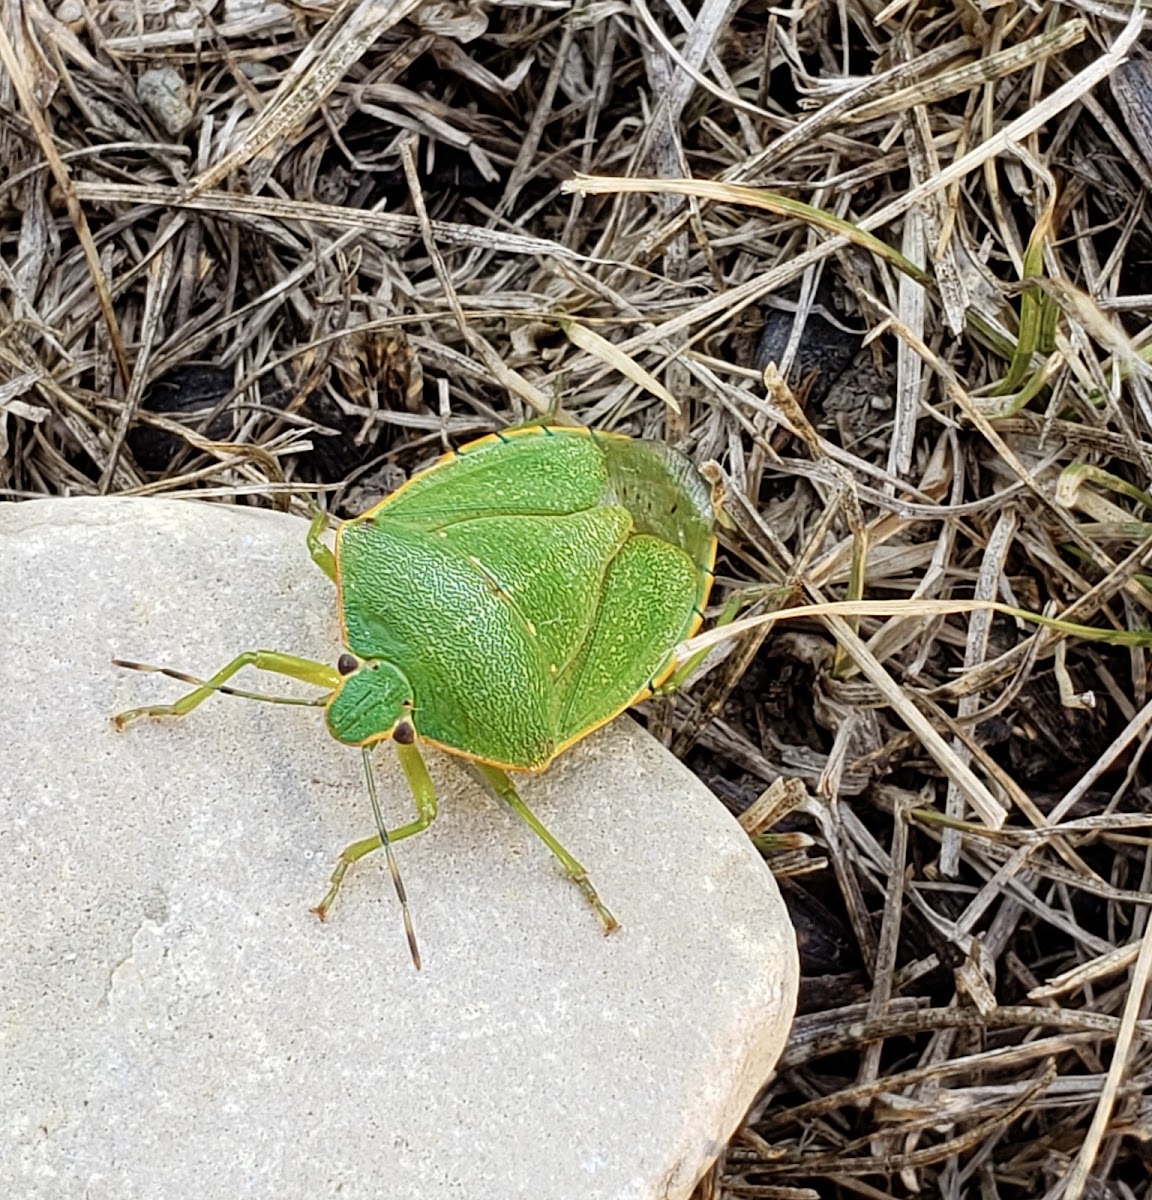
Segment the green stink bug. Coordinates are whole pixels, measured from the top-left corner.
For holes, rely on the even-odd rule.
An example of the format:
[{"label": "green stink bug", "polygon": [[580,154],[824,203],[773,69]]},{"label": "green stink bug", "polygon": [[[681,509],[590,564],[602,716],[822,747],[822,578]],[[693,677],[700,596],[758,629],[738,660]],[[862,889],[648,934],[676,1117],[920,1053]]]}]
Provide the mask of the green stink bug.
[{"label": "green stink bug", "polygon": [[[578,428],[535,426],[481,438],[438,460],[358,518],[340,524],[333,552],[321,539],[328,518],[319,512],[307,533],[311,556],[337,587],[342,640],[345,647],[335,666],[274,651],[247,650],[206,681],[117,659],[117,665],[162,672],[197,686],[173,704],[132,709],[115,717],[118,728],[142,716],[183,716],[215,692],[276,700],[226,685],[246,665],[324,687],[326,694],[304,704],[324,705],[331,735],[361,749],[378,832],[345,848],[317,913],[325,917],[351,864],[384,846],[401,901],[414,961],[420,965],[404,895],[391,853],[391,843],[426,829],[438,812],[436,794],[419,749],[420,740],[473,762],[488,783],[544,842],[593,907],[607,932],[617,926],[579,862],[555,839],[520,798],[505,772],[540,772],[561,752],[664,684],[676,667],[674,647],[697,630],[710,589],[715,552],[714,515],[708,490],[686,458],[664,445]],[[388,832],[381,816],[368,754],[371,745],[392,738],[416,804],[416,819]]]}]

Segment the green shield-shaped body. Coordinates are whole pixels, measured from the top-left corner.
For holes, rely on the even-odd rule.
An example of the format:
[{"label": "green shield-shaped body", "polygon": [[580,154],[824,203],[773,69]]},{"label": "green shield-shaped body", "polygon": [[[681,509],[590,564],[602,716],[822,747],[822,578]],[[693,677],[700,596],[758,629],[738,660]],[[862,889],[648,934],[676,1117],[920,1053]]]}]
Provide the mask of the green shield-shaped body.
[{"label": "green shield-shaped body", "polygon": [[673,648],[697,628],[707,599],[714,556],[713,513],[707,490],[688,460],[666,446],[582,429],[532,426],[479,440],[440,460],[358,519],[342,524],[335,544],[344,642],[359,661],[328,704],[328,726],[339,740],[362,745],[389,736],[402,719],[421,737],[455,754],[510,770],[539,770],[568,746],[649,693],[674,669]]}]

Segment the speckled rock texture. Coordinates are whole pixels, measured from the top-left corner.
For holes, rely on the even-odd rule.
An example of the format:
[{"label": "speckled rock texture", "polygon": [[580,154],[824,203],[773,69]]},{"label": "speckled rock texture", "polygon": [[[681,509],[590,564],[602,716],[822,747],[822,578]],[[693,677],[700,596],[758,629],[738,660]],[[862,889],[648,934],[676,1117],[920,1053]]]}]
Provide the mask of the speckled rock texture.
[{"label": "speckled rock texture", "polygon": [[[340,849],[374,831],[357,753],[328,737],[319,709],[278,707],[220,696],[182,720],[141,722],[118,734],[109,717],[128,706],[169,701],[187,689],[172,680],[113,668],[114,655],[207,675],[244,649],[272,648],[334,662],[339,646],[333,588],[308,560],[302,521],[265,512],[176,501],[105,499],[0,504],[0,1192],[14,1200],[216,1198],[448,1200],[671,1200],[687,1196],[769,1074],[789,1028],[798,976],[793,933],[772,876],[724,808],[650,737],[624,717],[572,749],[540,777],[522,778],[522,795],[588,868],[623,928],[604,938],[592,913],[536,839],[456,761],[428,752],[442,810],[431,830],[397,847],[425,960],[413,970],[382,855],[355,867],[327,925],[311,915]],[[408,819],[412,804],[390,746],[377,750],[382,803],[393,825]],[[245,672],[239,686],[307,695],[306,686]]]}]

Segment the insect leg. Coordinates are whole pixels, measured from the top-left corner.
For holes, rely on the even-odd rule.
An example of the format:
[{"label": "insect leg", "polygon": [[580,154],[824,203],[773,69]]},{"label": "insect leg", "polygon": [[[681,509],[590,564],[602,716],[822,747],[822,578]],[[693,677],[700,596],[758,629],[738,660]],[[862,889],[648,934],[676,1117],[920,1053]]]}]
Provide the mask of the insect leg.
[{"label": "insect leg", "polygon": [[[712,650],[704,649],[692,654],[682,662],[677,663],[672,673],[657,687],[653,689],[653,695],[659,697],[672,695],[683,686],[703,662]],[[748,599],[738,592],[730,598],[714,624],[715,629],[729,624],[734,620]]]},{"label": "insect leg", "polygon": [[337,575],[335,558],[331,550],[321,539],[328,525],[328,515],[317,506],[312,504],[312,518],[306,538],[306,542],[313,561],[333,583],[337,583]]},{"label": "insect leg", "polygon": [[[424,831],[437,816],[438,806],[433,784],[417,744],[394,743],[417,808],[417,818],[407,824],[387,833],[389,844]],[[321,901],[313,910],[321,919],[325,919],[341,887],[348,870],[355,862],[384,846],[383,838],[378,834],[353,842],[342,852],[331,877],[329,890]]]},{"label": "insect leg", "polygon": [[[196,689],[170,704],[142,707],[119,713],[113,719],[117,727],[122,729],[127,723],[142,717],[183,716],[216,692],[233,693],[251,698],[276,703],[301,704],[300,700],[281,698],[240,691],[225,686],[228,680],[246,666],[269,672],[288,676],[332,691],[339,686],[342,678],[334,667],[327,664],[273,651],[256,650],[243,652],[205,682],[167,668],[114,659],[114,665],[147,672],[158,672],[185,682],[198,683]],[[323,698],[317,701],[302,701],[306,704],[323,703]]]},{"label": "insect leg", "polygon": [[548,848],[559,862],[568,876],[580,889],[602,923],[605,933],[610,933],[619,927],[619,922],[601,900],[584,867],[550,832],[524,802],[505,773],[497,769],[476,763],[477,769],[487,783],[532,830]]}]

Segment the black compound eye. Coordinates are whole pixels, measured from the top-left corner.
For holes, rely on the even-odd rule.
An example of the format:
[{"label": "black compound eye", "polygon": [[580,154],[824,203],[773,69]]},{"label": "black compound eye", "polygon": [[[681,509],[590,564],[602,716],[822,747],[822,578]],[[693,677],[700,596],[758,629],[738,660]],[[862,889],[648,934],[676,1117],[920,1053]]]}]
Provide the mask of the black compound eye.
[{"label": "black compound eye", "polygon": [[357,658],[353,655],[349,653],[342,653],[337,661],[336,668],[341,675],[347,676],[357,670],[359,664]]},{"label": "black compound eye", "polygon": [[414,743],[415,739],[415,731],[412,725],[407,721],[399,721],[393,731],[393,738],[398,744],[405,745],[410,745]]}]

